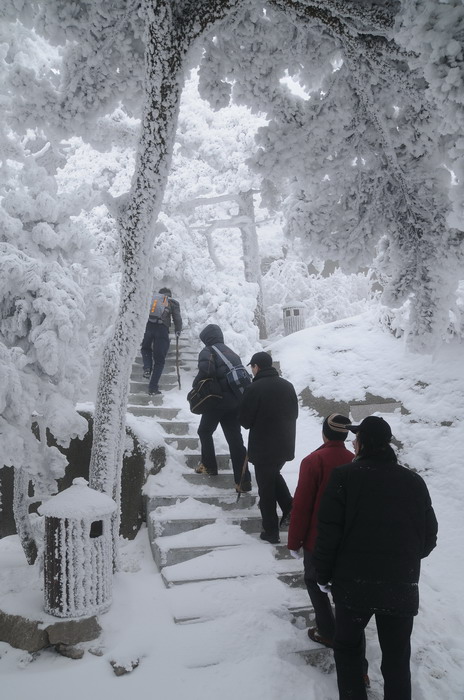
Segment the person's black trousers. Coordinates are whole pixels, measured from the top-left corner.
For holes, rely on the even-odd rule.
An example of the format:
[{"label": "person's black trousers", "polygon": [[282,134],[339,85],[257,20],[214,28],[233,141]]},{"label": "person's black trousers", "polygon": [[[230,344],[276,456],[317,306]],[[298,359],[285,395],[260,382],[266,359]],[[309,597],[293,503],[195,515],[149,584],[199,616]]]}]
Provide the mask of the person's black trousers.
[{"label": "person's black trousers", "polygon": [[[201,461],[210,473],[217,473],[217,463],[213,438],[213,434],[218,426],[220,424],[229,447],[229,451],[233,469],[235,484],[239,485],[246,454],[246,449],[244,445],[241,429],[238,417],[238,408],[225,411],[219,408],[215,411],[202,414],[198,430],[201,446]],[[251,477],[247,466],[243,479],[243,483],[251,482]]]},{"label": "person's black trousers", "polygon": [[291,509],[293,500],[287,485],[280,472],[284,464],[255,464],[254,465],[259,498],[259,506],[261,514],[263,530],[268,534],[278,536],[279,532],[279,520],[276,509],[277,502],[285,516]]},{"label": "person's black trousers", "polygon": [[378,636],[382,654],[381,670],[384,680],[384,700],[411,700],[410,649],[410,641],[413,625],[413,616],[402,616],[384,615],[370,611],[358,612],[336,604],[335,611],[336,621],[334,643],[334,654],[337,672],[337,678],[340,700],[367,700],[367,694],[363,678],[364,630],[373,614],[375,615]]},{"label": "person's black trousers", "polygon": [[148,391],[151,392],[159,389],[159,381],[164,368],[166,356],[170,346],[169,331],[166,325],[162,323],[147,322],[146,328],[141,347],[141,353],[143,361],[143,369],[151,372]]},{"label": "person's black trousers", "polygon": [[332,641],[334,637],[335,629],[335,619],[329,595],[321,591],[317,584],[316,570],[314,565],[312,553],[308,550],[304,549],[304,579],[315,614],[316,626],[320,635],[327,640]]}]

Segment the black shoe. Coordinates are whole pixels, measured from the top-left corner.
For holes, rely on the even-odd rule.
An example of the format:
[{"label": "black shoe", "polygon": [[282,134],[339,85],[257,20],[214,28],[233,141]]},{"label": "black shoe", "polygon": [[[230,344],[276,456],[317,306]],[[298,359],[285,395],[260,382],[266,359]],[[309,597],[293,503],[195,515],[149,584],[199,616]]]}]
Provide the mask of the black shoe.
[{"label": "black shoe", "polygon": [[247,482],[242,482],[240,486],[240,484],[235,484],[235,489],[237,493],[246,493],[251,491],[252,490],[252,486],[251,481]]},{"label": "black shoe", "polygon": [[150,395],[161,395],[162,392],[158,389],[154,389],[156,390],[150,391],[147,393]]},{"label": "black shoe", "polygon": [[282,515],[282,517],[280,521],[280,528],[286,528],[290,525],[291,512],[292,508]]},{"label": "black shoe", "polygon": [[262,531],[260,535],[260,539],[264,541],[266,541],[272,544],[276,544],[280,543],[280,539],[278,534],[266,533],[268,532]]},{"label": "black shoe", "polygon": [[151,377],[151,371],[147,369],[144,369],[143,374],[143,378],[148,379]]}]

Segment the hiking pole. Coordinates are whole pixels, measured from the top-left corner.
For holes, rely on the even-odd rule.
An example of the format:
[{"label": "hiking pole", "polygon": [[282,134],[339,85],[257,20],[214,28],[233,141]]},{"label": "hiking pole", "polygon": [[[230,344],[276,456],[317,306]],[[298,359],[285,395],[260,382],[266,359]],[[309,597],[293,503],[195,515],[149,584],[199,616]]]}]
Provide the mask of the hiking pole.
[{"label": "hiking pole", "polygon": [[177,376],[179,388],[179,391],[181,388],[180,372],[179,365],[179,337],[180,336],[176,335],[176,364]]},{"label": "hiking pole", "polygon": [[247,468],[248,462],[248,454],[246,453],[242,469],[240,480],[238,487],[238,490],[236,502],[237,504],[239,500],[242,492],[241,490],[243,479],[244,476]]}]

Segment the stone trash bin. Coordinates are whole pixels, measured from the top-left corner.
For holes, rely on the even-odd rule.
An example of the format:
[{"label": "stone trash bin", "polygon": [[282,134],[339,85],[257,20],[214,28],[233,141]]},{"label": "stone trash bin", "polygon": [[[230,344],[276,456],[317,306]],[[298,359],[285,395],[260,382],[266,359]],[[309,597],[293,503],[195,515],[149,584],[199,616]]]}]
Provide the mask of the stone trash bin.
[{"label": "stone trash bin", "polygon": [[301,330],[305,328],[305,305],[299,302],[294,302],[283,306],[283,316],[284,334],[285,336]]},{"label": "stone trash bin", "polygon": [[39,513],[45,517],[44,586],[44,608],[47,613],[62,618],[88,617],[105,611],[111,606],[113,565],[112,548],[112,515],[116,509],[116,503],[106,495],[89,487],[87,481],[82,478],[75,478],[71,487],[54,496],[48,501],[40,506]]}]

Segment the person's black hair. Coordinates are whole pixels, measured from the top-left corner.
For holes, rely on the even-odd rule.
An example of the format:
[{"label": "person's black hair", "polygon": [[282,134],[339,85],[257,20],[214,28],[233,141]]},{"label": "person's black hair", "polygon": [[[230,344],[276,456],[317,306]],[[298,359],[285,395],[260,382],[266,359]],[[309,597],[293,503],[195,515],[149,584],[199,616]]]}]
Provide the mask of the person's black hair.
[{"label": "person's black hair", "polygon": [[365,458],[376,457],[381,457],[382,460],[397,461],[397,457],[395,452],[389,443],[378,444],[380,443],[367,436],[363,435],[360,431],[357,436],[359,447],[357,456]]},{"label": "person's black hair", "polygon": [[164,287],[159,290],[159,294],[164,294],[170,297],[172,296],[172,293],[170,289],[166,287]]}]

